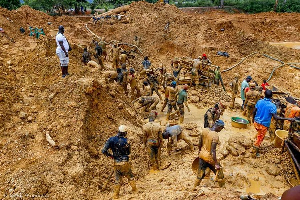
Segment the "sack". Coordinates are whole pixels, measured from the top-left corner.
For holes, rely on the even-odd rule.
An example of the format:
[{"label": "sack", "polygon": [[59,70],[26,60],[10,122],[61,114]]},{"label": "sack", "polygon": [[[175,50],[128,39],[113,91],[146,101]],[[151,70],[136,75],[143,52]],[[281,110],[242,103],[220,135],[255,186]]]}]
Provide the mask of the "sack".
[{"label": "sack", "polygon": [[216,164],[215,163],[213,159],[211,154],[210,153],[206,148],[202,148],[199,154],[199,158],[203,159],[203,160],[212,165]]}]

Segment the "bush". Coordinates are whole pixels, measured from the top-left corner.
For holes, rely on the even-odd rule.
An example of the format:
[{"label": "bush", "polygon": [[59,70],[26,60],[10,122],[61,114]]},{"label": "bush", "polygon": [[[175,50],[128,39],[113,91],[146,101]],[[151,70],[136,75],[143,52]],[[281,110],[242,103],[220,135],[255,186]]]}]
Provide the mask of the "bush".
[{"label": "bush", "polygon": [[244,12],[251,13],[268,12],[273,10],[274,6],[274,0],[245,0],[244,2],[237,4],[237,8],[244,11]]}]

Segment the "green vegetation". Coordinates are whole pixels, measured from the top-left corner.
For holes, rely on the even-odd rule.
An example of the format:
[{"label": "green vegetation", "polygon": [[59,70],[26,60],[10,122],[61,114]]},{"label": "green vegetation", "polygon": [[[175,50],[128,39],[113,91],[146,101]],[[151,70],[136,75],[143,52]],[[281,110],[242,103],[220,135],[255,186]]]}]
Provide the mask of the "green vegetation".
[{"label": "green vegetation", "polygon": [[19,5],[21,5],[19,0],[8,0],[10,1],[6,0],[0,0],[0,7],[6,8],[10,10],[16,9],[17,8],[21,6]]},{"label": "green vegetation", "polygon": [[[58,10],[63,10],[72,8],[75,9],[75,12],[79,12],[81,6],[91,9],[93,14],[95,9],[103,9],[107,10],[131,3],[137,0],[95,0],[91,3],[89,3],[85,0],[24,0],[24,4],[36,9],[49,12],[55,14],[59,13]],[[243,12],[249,13],[270,12],[268,11],[283,12],[300,12],[300,0],[236,0],[223,0],[226,11],[230,7],[238,9]],[[178,7],[202,7],[221,6],[221,0],[170,0],[170,4],[174,4]],[[10,9],[17,9],[20,5],[20,0],[0,0],[0,6]],[[150,3],[154,3],[158,0],[145,0]]]}]

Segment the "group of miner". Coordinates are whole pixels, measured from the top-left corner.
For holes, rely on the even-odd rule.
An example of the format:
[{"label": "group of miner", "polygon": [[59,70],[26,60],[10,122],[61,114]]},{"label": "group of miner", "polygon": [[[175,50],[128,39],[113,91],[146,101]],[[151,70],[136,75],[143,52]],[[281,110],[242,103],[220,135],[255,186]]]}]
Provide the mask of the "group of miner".
[{"label": "group of miner", "polygon": [[[112,65],[112,70],[105,65],[109,60],[107,49],[108,44],[103,36],[100,40],[94,38],[91,44],[94,53],[91,53],[85,47],[82,57],[82,62],[86,65],[99,68],[106,73],[105,76],[107,82],[116,82],[125,95],[130,95],[133,107],[137,103],[143,114],[149,121],[142,127],[144,134],[141,147],[143,149],[147,148],[150,160],[150,165],[152,170],[159,170],[161,167],[161,161],[160,157],[164,139],[167,141],[166,149],[169,156],[173,147],[177,147],[177,140],[184,140],[187,144],[189,149],[193,152],[194,146],[181,124],[184,122],[185,106],[190,113],[190,110],[187,101],[189,87],[194,87],[202,85],[209,87],[211,78],[217,86],[221,82],[225,91],[222,79],[220,74],[219,67],[211,68],[212,63],[205,54],[193,60],[189,73],[191,77],[191,81],[189,85],[185,84],[180,88],[179,83],[182,66],[179,59],[172,60],[171,65],[172,71],[168,72],[166,68],[162,64],[157,68],[153,67],[148,56],[145,56],[137,70],[132,67],[128,69],[127,67],[130,63],[129,53],[124,50],[116,43],[111,44],[110,56]],[[275,122],[282,120],[294,121],[296,117],[300,117],[300,102],[292,102],[286,107],[285,116],[279,116],[276,105],[272,102],[272,91],[268,90],[269,84],[264,80],[261,87],[248,75],[239,88],[240,76],[236,73],[230,85],[232,89],[232,103],[230,108],[236,108],[235,100],[239,93],[243,103],[241,107],[243,113],[254,126],[258,133],[257,138],[253,146],[253,150],[256,156],[259,157],[259,148],[271,123],[271,118],[275,119]],[[218,134],[225,126],[224,122],[220,119],[226,107],[223,102],[220,101],[206,111],[204,118],[204,128],[200,133],[198,146],[199,152],[199,159],[197,175],[193,188],[195,191],[200,184],[202,179],[210,172],[207,168],[215,173],[220,186],[224,186],[224,176],[222,168],[216,156],[216,148],[219,142],[219,138]],[[133,192],[137,190],[129,158],[131,152],[130,143],[126,137],[128,129],[125,125],[120,125],[118,129],[117,135],[110,138],[105,143],[102,153],[114,160],[115,179],[114,198],[118,198],[123,176],[127,177],[131,186]],[[69,75],[68,68],[70,45],[64,35],[64,27],[60,26],[59,31],[56,37],[57,47],[56,52],[59,58],[61,66],[63,78]],[[158,115],[157,108],[159,101],[163,104],[159,112],[163,113],[166,106],[167,108],[166,119],[167,123],[164,127],[156,119]],[[135,37],[133,41],[137,50],[139,46],[139,38]],[[91,60],[93,54],[97,62]],[[128,84],[130,87],[130,94],[128,92]],[[175,120],[179,118],[179,123]],[[288,122],[284,122],[287,126],[288,126]],[[164,95],[160,94],[162,90]]]}]

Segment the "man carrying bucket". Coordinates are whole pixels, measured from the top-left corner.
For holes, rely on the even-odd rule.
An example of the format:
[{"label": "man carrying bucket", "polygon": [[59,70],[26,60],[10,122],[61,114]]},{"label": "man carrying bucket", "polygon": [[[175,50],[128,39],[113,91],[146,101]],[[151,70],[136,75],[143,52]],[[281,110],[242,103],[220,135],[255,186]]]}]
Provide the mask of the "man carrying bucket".
[{"label": "man carrying bucket", "polygon": [[271,97],[272,99],[272,91],[270,90],[266,90],[265,94],[265,98],[260,100],[256,103],[255,108],[253,114],[253,118],[252,122],[254,123],[254,126],[258,133],[257,132],[257,137],[256,141],[253,146],[253,150],[256,154],[256,158],[260,156],[259,152],[259,148],[261,144],[270,125],[272,117],[276,120],[285,120],[294,121],[294,119],[292,118],[284,118],[280,117],[276,114],[277,110],[275,105],[276,104],[272,103]]}]

